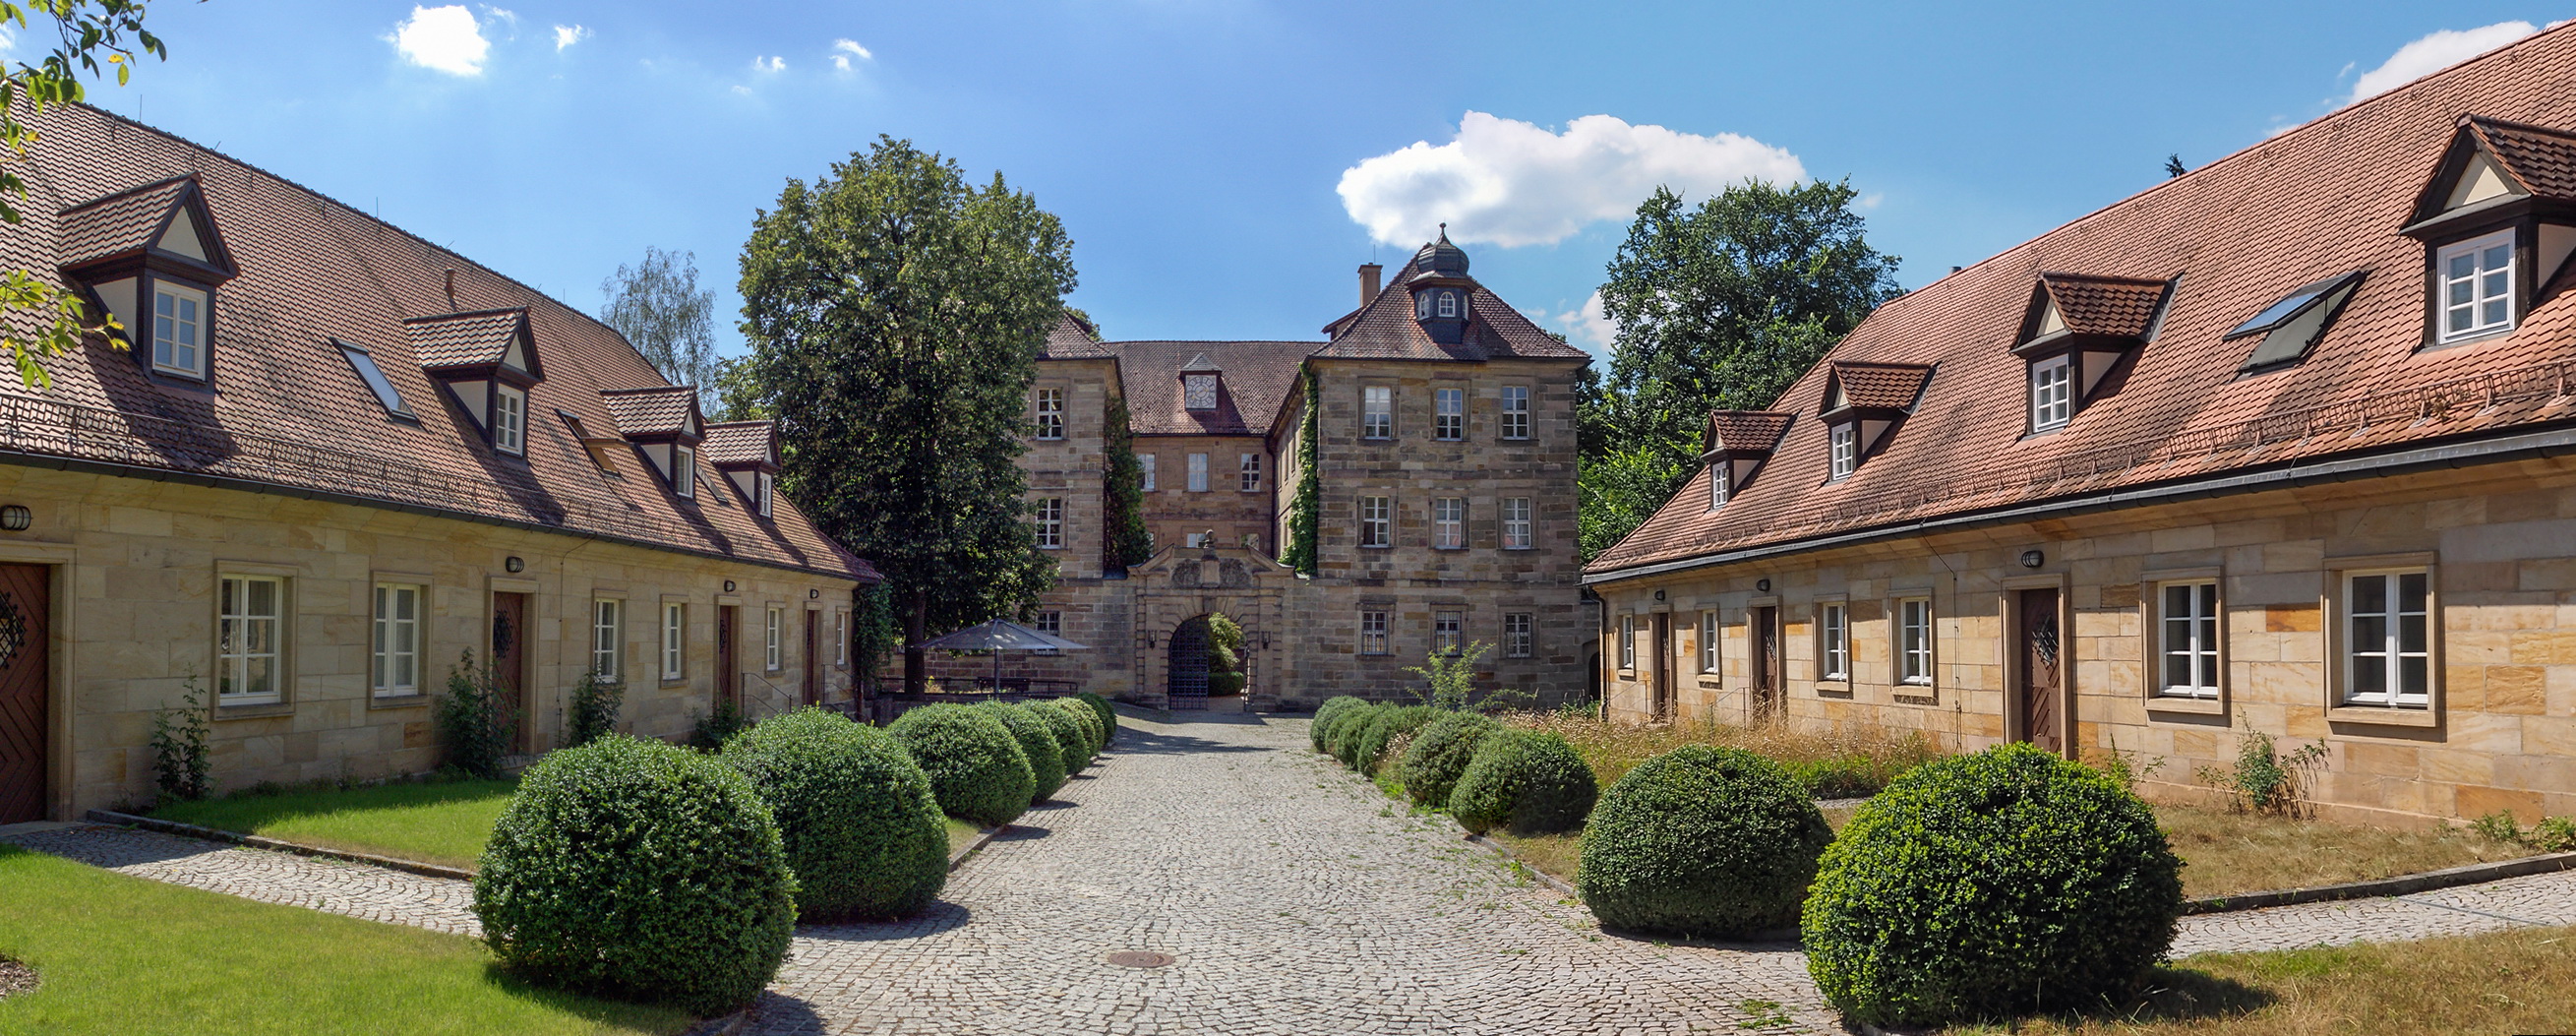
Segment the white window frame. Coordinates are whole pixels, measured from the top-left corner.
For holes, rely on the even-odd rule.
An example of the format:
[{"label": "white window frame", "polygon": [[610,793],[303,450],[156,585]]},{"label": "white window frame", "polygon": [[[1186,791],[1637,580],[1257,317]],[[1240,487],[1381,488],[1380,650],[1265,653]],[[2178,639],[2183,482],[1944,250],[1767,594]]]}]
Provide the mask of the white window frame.
[{"label": "white window frame", "polygon": [[525,455],[527,396],[524,390],[506,384],[495,384],[493,389],[492,442],[496,450],[513,455]]},{"label": "white window frame", "polygon": [[1209,481],[1209,455],[1205,453],[1188,453],[1186,457],[1186,491],[1195,493],[1208,491]]},{"label": "white window frame", "polygon": [[1210,537],[1209,533],[1205,531],[1193,531],[1184,533],[1184,547],[1188,549],[1198,549],[1207,545]]},{"label": "white window frame", "polygon": [[1524,440],[1530,438],[1530,389],[1526,386],[1511,385],[1501,387],[1501,420],[1500,438],[1507,440]]},{"label": "white window frame", "polygon": [[850,641],[848,627],[849,611],[845,608],[835,608],[834,613],[835,647],[834,662],[835,667],[846,667],[848,663],[848,650]]},{"label": "white window frame", "polygon": [[1720,671],[1719,632],[1719,611],[1712,609],[1699,612],[1698,649],[1698,673],[1705,675],[1717,675]]},{"label": "white window frame", "polygon": [[1359,546],[1366,548],[1383,548],[1392,546],[1393,509],[1391,496],[1360,496],[1358,500],[1359,522]]},{"label": "white window frame", "polygon": [[2072,365],[2070,356],[2060,354],[2031,364],[2029,376],[2030,427],[2034,433],[2054,430],[2066,426],[2072,417]]},{"label": "white window frame", "polygon": [[1463,441],[1465,428],[1464,400],[1466,391],[1462,388],[1444,387],[1434,389],[1435,409],[1434,439],[1442,441]]},{"label": "white window frame", "polygon": [[1716,509],[1723,506],[1731,496],[1731,462],[1720,460],[1709,463],[1708,468],[1710,475],[1710,509]]},{"label": "white window frame", "polygon": [[767,672],[777,672],[783,669],[784,660],[783,645],[784,609],[776,605],[769,605],[765,609],[764,666]]},{"label": "white window frame", "polygon": [[756,508],[761,517],[768,518],[773,516],[773,502],[775,493],[774,476],[767,472],[758,472],[755,481]]},{"label": "white window frame", "polygon": [[1258,492],[1262,489],[1263,471],[1263,459],[1261,454],[1248,452],[1239,454],[1239,492]]},{"label": "white window frame", "polygon": [[591,672],[599,681],[609,684],[621,683],[623,679],[623,599],[598,596],[593,599],[591,621]]},{"label": "white window frame", "polygon": [[677,681],[685,678],[686,607],[684,602],[665,602],[663,606],[661,640],[661,678],[666,681]]},{"label": "white window frame", "polygon": [[[2405,567],[2340,572],[2341,608],[2338,664],[2343,678],[2339,705],[2428,711],[2436,675],[2433,669],[2433,638],[2439,630],[2434,618],[2438,609],[2429,568]],[[2383,607],[2373,611],[2362,610],[2359,589],[2367,581],[2378,581],[2383,589]],[[2403,611],[2402,587],[2409,577],[2422,582],[2420,611]],[[2421,665],[2421,684],[2411,691],[2404,686],[2405,662],[2416,659]],[[2361,690],[2361,674],[2377,669],[2382,690],[2368,693]],[[2375,619],[2384,624],[2382,636],[2366,639],[2362,635],[2364,622]],[[2415,628],[2415,648],[2406,649],[2406,627],[2410,620]]]},{"label": "white window frame", "polygon": [[1059,441],[1065,439],[1064,390],[1059,387],[1042,387],[1035,389],[1034,411],[1035,415],[1034,438],[1044,441]]},{"label": "white window frame", "polygon": [[1935,630],[1931,597],[1904,597],[1896,602],[1895,683],[1911,686],[1928,686],[1934,683],[1934,652]]},{"label": "white window frame", "polygon": [[1157,491],[1157,455],[1148,453],[1138,456],[1141,469],[1141,484],[1140,491],[1145,492]]},{"label": "white window frame", "polygon": [[1850,421],[1831,426],[1829,433],[1829,481],[1838,481],[1849,477],[1857,468],[1857,424]]},{"label": "white window frame", "polygon": [[1442,318],[1456,318],[1459,314],[1458,297],[1456,292],[1444,290],[1439,293],[1437,301],[1437,315]]},{"label": "white window frame", "polygon": [[[2224,616],[2219,596],[2219,582],[2213,578],[2158,582],[2153,587],[2155,653],[2153,675],[2156,697],[2215,701],[2219,696],[2222,677],[2221,640],[2224,635]],[[2189,679],[2182,683],[2173,682],[2173,666],[2179,661],[2185,668]],[[2183,611],[2178,615],[2174,608],[2176,592],[2182,595]]]},{"label": "white window frame", "polygon": [[[2510,330],[2516,326],[2517,283],[2515,230],[2507,229],[2438,248],[2433,273],[2435,280],[2435,309],[2439,342],[2447,343]],[[2506,259],[2501,267],[2488,267],[2485,261],[2493,250],[2501,248]],[[2483,319],[2480,312],[2492,306],[2501,306],[2502,319],[2491,322]],[[2464,275],[2454,274],[2454,263],[2461,258],[2469,259],[2469,271]],[[2465,326],[2455,327],[2454,316],[2464,314],[2469,318]],[[2487,290],[2500,282],[2501,292]]]},{"label": "white window frame", "polygon": [[[276,704],[284,700],[286,618],[290,611],[287,598],[288,582],[284,577],[230,572],[218,574],[218,619],[216,649],[217,704],[222,705]],[[252,586],[268,586],[269,610],[265,614],[252,609]],[[232,690],[250,685],[254,672],[265,673],[265,690]]]},{"label": "white window frame", "polygon": [[1434,613],[1432,637],[1433,652],[1446,656],[1456,656],[1463,652],[1463,612],[1456,610],[1441,610]]},{"label": "white window frame", "polygon": [[671,481],[674,494],[682,499],[694,499],[696,486],[695,449],[675,442],[672,446],[672,462]]},{"label": "white window frame", "polygon": [[1434,549],[1453,550],[1465,549],[1466,501],[1464,497],[1437,497],[1432,500],[1433,530],[1433,544]]},{"label": "white window frame", "polygon": [[1363,386],[1362,426],[1362,438],[1374,440],[1391,440],[1394,436],[1393,388],[1389,386]]},{"label": "white window frame", "polygon": [[1184,409],[1189,410],[1213,410],[1219,407],[1219,377],[1214,373],[1192,373],[1183,375]]},{"label": "white window frame", "polygon": [[1503,634],[1505,658],[1531,658],[1534,653],[1534,614],[1526,612],[1509,612],[1504,615]]},{"label": "white window frame", "polygon": [[1622,671],[1634,671],[1636,662],[1636,621],[1633,613],[1620,616],[1617,648],[1618,668]]},{"label": "white window frame", "polygon": [[1048,497],[1037,500],[1036,513],[1036,545],[1043,550],[1055,550],[1064,548],[1066,513],[1066,503],[1064,498]]},{"label": "white window frame", "polygon": [[1381,609],[1361,609],[1359,615],[1359,640],[1358,653],[1364,655],[1385,655],[1390,653],[1387,636],[1388,611]]},{"label": "white window frame", "polygon": [[[154,371],[200,380],[207,379],[209,354],[206,316],[210,313],[210,293],[202,289],[150,278],[152,298],[146,301],[151,313],[152,367]],[[172,301],[172,316],[164,317],[160,311],[160,302],[165,297]],[[179,315],[183,307],[193,307],[195,319],[188,319]],[[181,349],[193,353],[193,363],[181,363]],[[163,359],[165,344],[169,346],[170,359]],[[181,341],[183,328],[188,341]]]},{"label": "white window frame", "polygon": [[397,697],[421,694],[419,671],[421,612],[426,587],[410,582],[380,581],[374,584],[371,596],[372,628],[370,681],[372,694],[377,697]]},{"label": "white window frame", "polygon": [[1501,500],[1502,522],[1502,548],[1510,550],[1521,550],[1532,549],[1534,542],[1533,508],[1531,498],[1521,497],[1508,497]]},{"label": "white window frame", "polygon": [[1824,681],[1849,682],[1851,678],[1850,615],[1848,604],[1844,602],[1829,602],[1819,605],[1818,634],[1818,679]]}]

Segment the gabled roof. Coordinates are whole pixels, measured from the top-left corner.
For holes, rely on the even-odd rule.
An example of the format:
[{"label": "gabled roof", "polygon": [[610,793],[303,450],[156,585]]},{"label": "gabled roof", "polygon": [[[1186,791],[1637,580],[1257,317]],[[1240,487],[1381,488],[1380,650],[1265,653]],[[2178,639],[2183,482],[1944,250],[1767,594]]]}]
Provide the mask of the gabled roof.
[{"label": "gabled roof", "polygon": [[[1828,362],[1827,394],[1819,412],[1832,413],[1844,408],[1905,410],[1913,407],[1933,373],[1932,365],[1852,361]],[[1837,387],[1844,406],[1834,404]]]},{"label": "gabled roof", "polygon": [[703,423],[697,420],[697,391],[689,386],[656,387],[602,390],[601,395],[615,421],[619,432],[629,438],[685,434]]},{"label": "gabled roof", "polygon": [[[1303,361],[1322,344],[1314,342],[1145,342],[1108,343],[1118,358],[1122,391],[1128,404],[1131,431],[1141,435],[1264,435],[1296,386]],[[1193,411],[1184,407],[1179,374],[1189,365],[1202,360],[1223,372],[1217,408]]]},{"label": "gabled roof", "polygon": [[[80,269],[123,258],[139,257],[159,244],[176,219],[190,219],[204,211],[195,175],[181,175],[117,192],[64,209],[60,215],[61,248],[58,264],[63,269]],[[199,264],[228,273],[234,267],[220,239],[209,224],[196,236],[208,255]]]},{"label": "gabled roof", "polygon": [[705,426],[705,434],[700,448],[701,456],[711,464],[721,467],[775,463],[774,424],[767,420],[710,424]]},{"label": "gabled roof", "polygon": [[1097,340],[1093,327],[1066,311],[1050,330],[1042,348],[1040,359],[1091,359],[1112,357],[1114,353]]},{"label": "gabled roof", "polygon": [[[529,340],[527,308],[513,308],[406,318],[401,323],[421,367],[428,370],[499,365],[513,346]],[[529,374],[543,376],[534,349],[528,350]]]},{"label": "gabled roof", "polygon": [[2153,327],[2158,308],[2170,284],[2168,280],[2086,275],[2046,271],[2039,276],[2039,292],[2052,302],[2068,333],[2123,338],[2144,338]]},{"label": "gabled roof", "polygon": [[1794,414],[1783,412],[1723,410],[1712,412],[1704,430],[1702,448],[1703,453],[1722,451],[1739,454],[1767,454],[1773,450],[1782,435],[1794,421]]},{"label": "gabled roof", "polygon": [[[2576,425],[2562,394],[2576,379],[2576,280],[2562,269],[2513,332],[2459,347],[2426,349],[2425,243],[2399,233],[2463,114],[2544,130],[2521,135],[2533,154],[2576,132],[2576,24],[2547,31],[2338,111],[2137,194],[1882,305],[1782,395],[1800,406],[1822,398],[1838,363],[1939,365],[1904,427],[1849,479],[1828,484],[1825,422],[1793,424],[1758,480],[1726,507],[1710,511],[1704,472],[1633,533],[1586,566],[1594,582],[1650,571],[1806,550],[1852,538],[1913,536],[1939,523],[1999,520],[2037,507],[2111,505],[2149,491],[2194,486],[2219,478],[2284,477],[2323,464],[2369,465],[2419,449],[2464,450]],[[2019,317],[2043,271],[2168,271],[2181,275],[2149,349],[2135,351],[2063,429],[2028,436],[2027,359],[2010,352]],[[2254,374],[2241,371],[2250,342],[2223,336],[2302,286],[2355,270],[2367,274],[2303,359]],[[2541,162],[2523,154],[2516,175],[2554,183]]]},{"label": "gabled roof", "polygon": [[1411,294],[1402,286],[1419,275],[1410,263],[1391,284],[1358,310],[1326,326],[1331,339],[1314,354],[1320,358],[1474,361],[1515,358],[1589,360],[1589,355],[1549,334],[1481,286],[1468,289],[1469,318],[1461,344],[1450,347],[1434,342],[1415,319]]},{"label": "gabled roof", "polygon": [[2537,197],[2576,201],[2576,133],[2544,127],[2473,116],[2465,120],[2465,128],[2525,191]]}]

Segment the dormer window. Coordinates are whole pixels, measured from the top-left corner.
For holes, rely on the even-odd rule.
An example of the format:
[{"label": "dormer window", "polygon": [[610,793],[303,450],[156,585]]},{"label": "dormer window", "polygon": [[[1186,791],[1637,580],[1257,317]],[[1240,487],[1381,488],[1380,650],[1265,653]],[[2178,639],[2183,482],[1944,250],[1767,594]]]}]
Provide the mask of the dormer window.
[{"label": "dormer window", "polygon": [[1821,418],[1828,426],[1829,458],[1828,481],[1839,481],[1850,476],[1864,459],[1875,452],[1913,411],[1928,388],[1934,369],[1930,365],[1834,360],[1829,362]]},{"label": "dormer window", "polygon": [[495,386],[493,396],[492,441],[496,450],[514,455],[524,455],[525,446],[526,408],[527,403],[525,390],[504,384]]},{"label": "dormer window", "polygon": [[2056,430],[2067,424],[2072,415],[2072,368],[2068,357],[2062,354],[2033,364],[2030,370],[2030,425],[2033,432]]},{"label": "dormer window", "polygon": [[671,483],[674,494],[685,499],[693,499],[695,494],[695,469],[696,451],[690,446],[675,443],[672,447],[674,460],[671,475]]},{"label": "dormer window", "polygon": [[1850,423],[1835,424],[1830,430],[1829,449],[1829,481],[1838,481],[1849,477],[1856,469],[1858,448],[1856,427]]},{"label": "dormer window", "polygon": [[1711,510],[1721,507],[1766,463],[1795,417],[1786,412],[1723,410],[1712,412],[1703,431],[1701,458],[1709,472]]},{"label": "dormer window", "polygon": [[1214,374],[1190,374],[1183,377],[1184,408],[1191,410],[1212,410],[1218,408],[1218,377]]},{"label": "dormer window", "polygon": [[2541,291],[2560,278],[2576,248],[2576,180],[2564,172],[2576,164],[2576,132],[2469,117],[2461,119],[2433,173],[2419,191],[2409,224],[2400,229],[2427,247],[2426,345],[2450,345],[2514,330]]},{"label": "dormer window", "polygon": [[1710,477],[1710,508],[1715,509],[1724,505],[1729,499],[1731,487],[1730,463],[1721,460],[1712,462],[1708,466]]},{"label": "dormer window", "polygon": [[1432,294],[1427,292],[1416,295],[1416,320],[1427,320],[1432,318],[1434,302]]},{"label": "dormer window", "polygon": [[1444,290],[1438,293],[1437,308],[1437,316],[1443,318],[1455,318],[1458,314],[1457,295],[1453,292]]},{"label": "dormer window", "polygon": [[208,297],[206,292],[170,282],[154,280],[151,331],[153,345],[153,368],[157,371],[202,380],[206,375],[204,350],[202,346],[203,319]]},{"label": "dormer window", "polygon": [[2515,320],[2514,235],[2509,229],[2438,249],[2436,260],[2439,297],[2441,301],[2439,341],[2446,343],[2513,328]]},{"label": "dormer window", "polygon": [[760,472],[757,477],[755,507],[758,514],[765,519],[773,516],[772,505],[774,494],[774,476],[766,472]]},{"label": "dormer window", "polygon": [[212,380],[214,290],[238,272],[192,175],[130,189],[65,210],[60,215],[61,270],[89,289],[98,303],[124,327],[134,361],[152,374],[203,382]]}]

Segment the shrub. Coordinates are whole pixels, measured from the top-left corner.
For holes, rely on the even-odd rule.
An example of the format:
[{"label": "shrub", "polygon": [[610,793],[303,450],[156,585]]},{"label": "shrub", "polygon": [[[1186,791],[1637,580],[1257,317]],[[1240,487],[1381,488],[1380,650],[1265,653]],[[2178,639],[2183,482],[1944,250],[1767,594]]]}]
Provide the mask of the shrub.
[{"label": "shrub", "polygon": [[1366,706],[1369,702],[1356,696],[1343,695],[1330,698],[1318,706],[1310,722],[1310,739],[1316,752],[1329,752],[1327,737],[1333,723],[1349,710]]},{"label": "shrub", "polygon": [[163,800],[176,801],[203,800],[211,795],[208,711],[203,687],[192,673],[184,681],[179,705],[154,711],[151,737],[156,785]]},{"label": "shrub", "polygon": [[478,779],[501,779],[503,763],[509,752],[516,719],[505,693],[489,671],[475,666],[471,649],[465,650],[458,664],[450,669],[446,692],[437,703],[433,722],[445,756],[445,764]]},{"label": "shrub", "polygon": [[1500,722],[1478,713],[1444,712],[1419,729],[1399,765],[1398,776],[1408,795],[1417,805],[1445,809],[1456,781],[1471,760],[1477,745],[1487,736],[1504,727]]},{"label": "shrub", "polygon": [[1483,738],[1449,795],[1448,810],[1469,832],[1480,834],[1498,827],[1522,835],[1564,832],[1582,826],[1598,794],[1593,773],[1567,740],[1553,733],[1507,730]]},{"label": "shrub", "polygon": [[1106,733],[1100,722],[1098,714],[1082,701],[1069,698],[1050,699],[1045,703],[1075,720],[1082,733],[1084,750],[1083,760],[1084,766],[1105,747]]},{"label": "shrub", "polygon": [[800,885],[795,898],[803,920],[828,922],[859,918],[891,918],[913,914],[929,904],[946,882],[948,850],[945,825],[927,775],[889,734],[810,706],[769,720],[726,743],[720,758],[745,775],[774,813],[789,864]]},{"label": "shrub", "polygon": [[1064,780],[1086,767],[1090,757],[1090,738],[1084,727],[1064,710],[1037,702],[1025,702],[1015,706],[1041,722],[1058,744],[1058,764]]},{"label": "shrub", "polygon": [[1445,710],[1416,705],[1391,707],[1380,710],[1361,733],[1354,753],[1357,760],[1356,768],[1363,774],[1373,774],[1386,753],[1389,745],[1402,736],[1412,732],[1441,715]]},{"label": "shrub", "polygon": [[1042,720],[1017,704],[992,701],[972,706],[990,713],[1004,724],[1016,740],[1030,766],[1032,774],[1032,802],[1043,801],[1060,789],[1067,780],[1063,748]]},{"label": "shrub", "polygon": [[1005,824],[1026,811],[1034,796],[1034,772],[1017,736],[988,710],[952,703],[940,703],[910,709],[887,727],[929,777],[939,806],[948,814],[989,826]]},{"label": "shrub", "polygon": [[2147,806],[2108,775],[2021,743],[1926,763],[1897,778],[1862,808],[1824,854],[1802,916],[1810,972],[1829,1001],[1857,1020],[1878,1024],[1927,1024],[2083,1007],[2125,994],[2170,945],[2181,908],[2180,866]]},{"label": "shrub", "polygon": [[1327,734],[1327,750],[1345,766],[1354,769],[1358,768],[1357,754],[1368,727],[1381,714],[1394,707],[1386,704],[1370,703],[1358,708],[1350,709],[1337,716]]},{"label": "shrub", "polygon": [[674,1004],[701,1015],[721,1014],[754,1000],[784,961],[796,912],[796,886],[772,812],[746,777],[717,760],[659,742],[612,734],[591,744],[550,753],[526,771],[519,790],[494,826],[474,883],[474,906],[488,944],[504,966],[552,984]]},{"label": "shrub", "polygon": [[571,692],[567,709],[564,747],[573,747],[588,743],[613,731],[622,703],[623,686],[618,683],[600,681],[595,673],[585,673]]},{"label": "shrub", "polygon": [[1652,758],[1627,772],[1603,792],[1584,829],[1576,887],[1583,900],[1605,927],[1700,936],[1741,937],[1796,927],[1803,898],[1833,833],[1805,787],[1780,765],[1741,749],[1694,745]]},{"label": "shrub", "polygon": [[688,746],[713,753],[720,749],[725,741],[752,725],[750,720],[731,699],[718,701],[712,713],[701,712],[694,715]]},{"label": "shrub", "polygon": [[1103,749],[1114,740],[1119,728],[1116,713],[1108,700],[1090,692],[1077,692],[1074,696],[1092,709],[1098,717],[1104,732],[1102,741]]},{"label": "shrub", "polygon": [[2549,852],[2576,851],[2576,818],[2555,816],[2546,817],[2533,828],[2530,837],[2530,843],[2533,847]]}]

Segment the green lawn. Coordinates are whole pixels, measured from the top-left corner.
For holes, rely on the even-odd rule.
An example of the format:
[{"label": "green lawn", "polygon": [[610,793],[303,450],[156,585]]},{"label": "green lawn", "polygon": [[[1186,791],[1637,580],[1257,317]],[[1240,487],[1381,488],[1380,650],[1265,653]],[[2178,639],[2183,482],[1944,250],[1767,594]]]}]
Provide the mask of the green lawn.
[{"label": "green lawn", "polygon": [[297,843],[469,869],[476,865],[493,825],[516,789],[515,781],[462,781],[443,783],[394,783],[343,790],[332,789],[239,795],[213,800],[172,804],[155,810],[151,816],[218,829],[264,836]]},{"label": "green lawn", "polygon": [[498,972],[484,946],[467,938],[268,904],[144,880],[0,845],[0,955],[29,964],[42,979],[37,990],[0,999],[0,1036],[43,1033],[49,1036],[192,1034],[532,1034],[674,1033],[691,1023],[685,1012],[603,1000],[533,987]]},{"label": "green lawn", "polygon": [[952,855],[965,846],[981,833],[981,829],[971,822],[954,817],[944,817],[949,848]]}]

